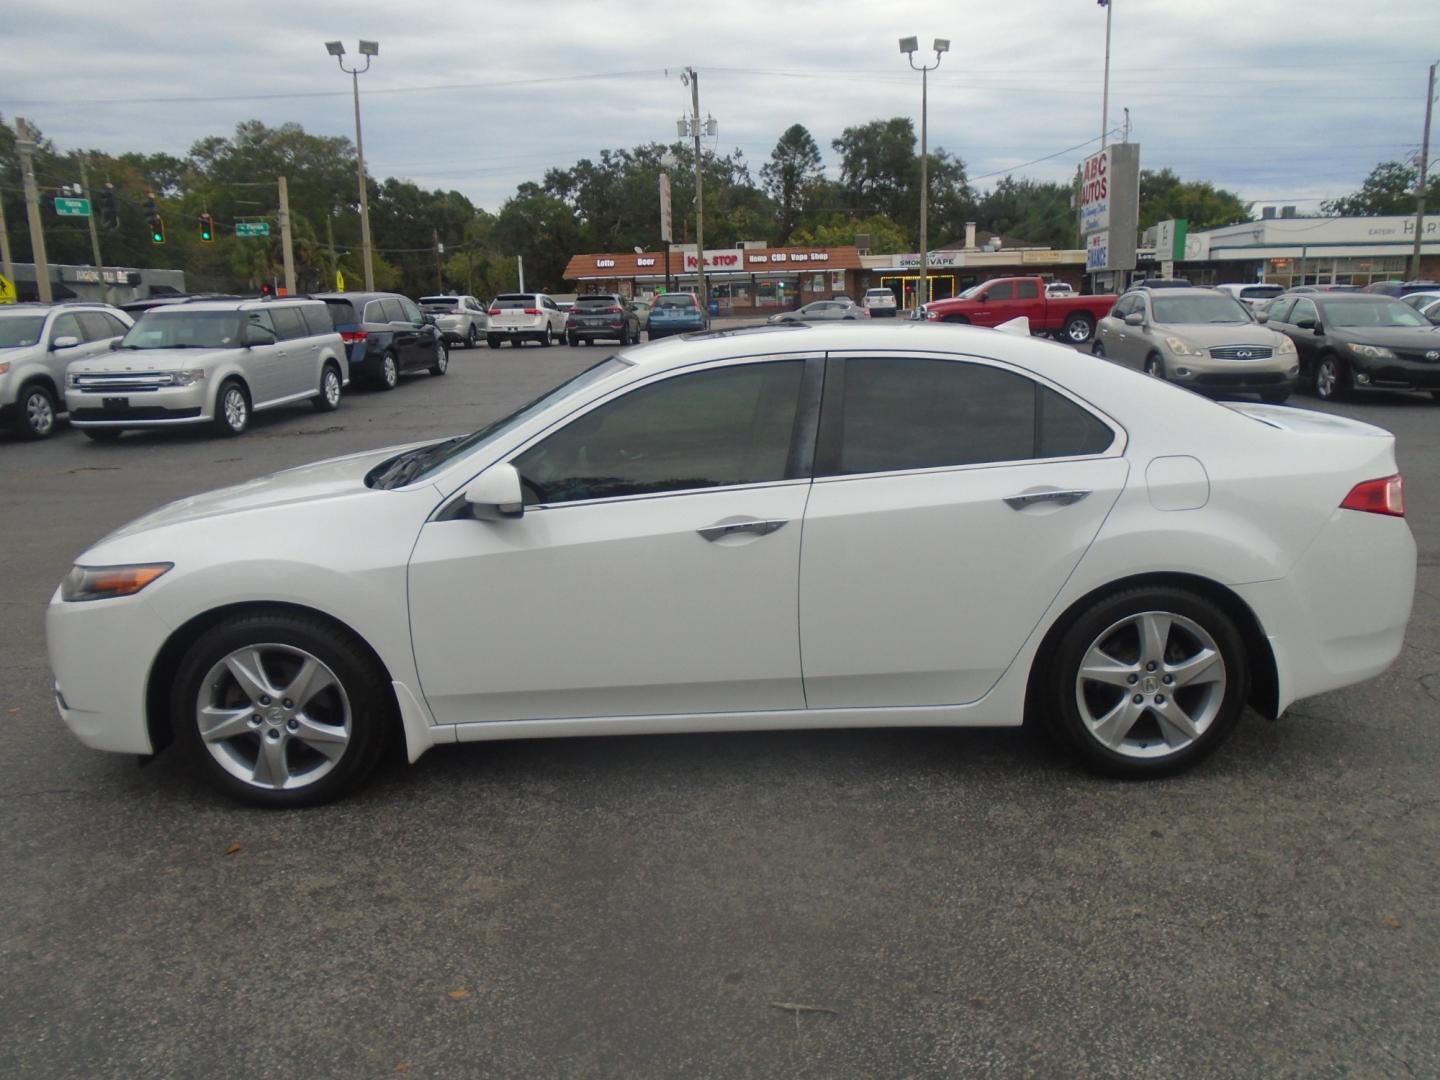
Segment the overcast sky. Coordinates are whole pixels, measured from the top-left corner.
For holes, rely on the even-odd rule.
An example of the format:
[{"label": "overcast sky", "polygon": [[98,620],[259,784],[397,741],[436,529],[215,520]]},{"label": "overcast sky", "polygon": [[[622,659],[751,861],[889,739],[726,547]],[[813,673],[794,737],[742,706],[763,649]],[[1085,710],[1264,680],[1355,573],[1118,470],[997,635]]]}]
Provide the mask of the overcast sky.
[{"label": "overcast sky", "polygon": [[[830,142],[846,126],[900,114],[919,119],[921,83],[897,49],[899,36],[949,37],[952,48],[930,80],[930,144],[962,157],[977,187],[988,187],[1006,172],[1048,180],[1069,178],[1078,159],[1099,145],[1106,14],[1093,0],[884,0],[669,2],[303,0],[214,3],[209,0],[69,0],[66,5],[10,0],[1,32],[0,114],[32,120],[62,148],[183,153],[201,136],[230,133],[239,120],[295,121],[311,132],[354,137],[350,87],[322,42],[342,38],[353,60],[358,37],[379,40],[381,54],[361,81],[365,142],[371,173],[462,192],[492,211],[522,182],[607,149],[675,139],[675,120],[690,104],[677,70],[692,64],[700,73],[701,109],[720,123],[711,149],[742,150],[756,172],[782,131],[794,121],[808,126],[836,174]],[[1379,160],[1415,154],[1421,138],[1427,65],[1440,57],[1440,3],[1435,0],[1114,0],[1110,122],[1118,128],[1127,106],[1144,168],[1171,167],[1184,178],[1205,178],[1251,199],[1316,208],[1320,199],[1350,192]]]}]

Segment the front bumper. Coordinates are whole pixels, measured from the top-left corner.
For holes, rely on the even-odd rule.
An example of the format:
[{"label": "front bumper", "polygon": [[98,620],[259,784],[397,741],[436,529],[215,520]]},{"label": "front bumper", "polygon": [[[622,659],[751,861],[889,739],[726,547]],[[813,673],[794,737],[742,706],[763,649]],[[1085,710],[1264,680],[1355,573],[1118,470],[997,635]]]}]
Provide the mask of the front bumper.
[{"label": "front bumper", "polygon": [[1346,359],[1350,365],[1352,376],[1352,385],[1358,390],[1440,390],[1440,361],[1434,362],[1416,361],[1401,357],[1386,359],[1348,355]]},{"label": "front bumper", "polygon": [[65,404],[72,425],[79,427],[123,427],[183,425],[207,422],[211,418],[208,379],[186,386],[161,388],[141,391],[117,389],[107,390],[82,390],[68,387],[65,396]]}]

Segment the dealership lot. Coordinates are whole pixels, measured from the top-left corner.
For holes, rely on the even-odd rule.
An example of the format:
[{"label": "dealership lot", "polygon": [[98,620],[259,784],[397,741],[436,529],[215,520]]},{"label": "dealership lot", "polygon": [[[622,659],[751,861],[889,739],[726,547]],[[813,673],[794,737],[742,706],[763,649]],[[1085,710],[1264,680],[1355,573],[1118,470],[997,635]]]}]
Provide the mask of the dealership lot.
[{"label": "dealership lot", "polygon": [[1306,1074],[1423,1075],[1440,1069],[1440,1035],[1432,1023],[1440,981],[1440,792],[1440,404],[1417,394],[1324,407],[1395,430],[1421,566],[1409,641],[1398,666],[1374,682],[1297,704],[1279,724],[1251,717],[1211,762],[1172,781],[1139,785],[1098,780],[1022,732],[863,731],[514,742],[439,749],[338,805],[300,813],[249,812],[219,800],[165,756],[146,768],[80,748],[53,715],[43,644],[43,605],[75,555],[100,535],[160,503],[321,457],[468,430],[609,354],[609,348],[454,350],[448,376],[406,379],[395,393],[353,393],[330,415],[301,406],[258,415],[243,439],[144,433],[101,447],[68,432],[44,444],[0,443],[0,502],[10,573],[0,637],[8,661],[0,759],[5,763],[0,1068],[8,1075],[454,1075],[931,1075],[971,1069],[1047,1075]]}]

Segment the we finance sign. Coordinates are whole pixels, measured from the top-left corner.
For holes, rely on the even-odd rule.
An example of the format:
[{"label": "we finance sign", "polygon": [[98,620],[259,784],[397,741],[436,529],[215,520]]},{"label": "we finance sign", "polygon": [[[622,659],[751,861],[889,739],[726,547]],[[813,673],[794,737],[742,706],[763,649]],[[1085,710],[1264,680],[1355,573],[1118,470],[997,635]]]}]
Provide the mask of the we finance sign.
[{"label": "we finance sign", "polygon": [[1108,229],[1110,225],[1110,193],[1111,151],[1108,147],[1084,160],[1082,169],[1080,207],[1082,222],[1082,232],[1087,234]]}]

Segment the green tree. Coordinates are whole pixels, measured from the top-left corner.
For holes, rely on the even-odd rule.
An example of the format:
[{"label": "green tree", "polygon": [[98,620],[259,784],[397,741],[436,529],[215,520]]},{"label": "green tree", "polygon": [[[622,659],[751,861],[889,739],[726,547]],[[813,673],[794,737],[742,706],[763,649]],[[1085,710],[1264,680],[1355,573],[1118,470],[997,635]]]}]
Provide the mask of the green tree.
[{"label": "green tree", "polygon": [[[896,117],[847,128],[831,144],[841,157],[841,178],[836,192],[843,203],[843,209],[866,216],[878,213],[905,225],[911,245],[918,243],[920,168],[913,122],[907,117]],[[974,197],[968,185],[963,162],[937,147],[929,155],[929,213],[935,237],[962,228],[965,220],[974,210]]]},{"label": "green tree", "polygon": [[582,249],[577,243],[580,238],[580,225],[571,205],[532,182],[519,185],[516,193],[501,207],[493,232],[494,246],[499,256],[513,265],[516,255],[524,257],[526,285],[532,289],[559,290],[562,286],[564,269],[571,254]]},{"label": "green tree", "polygon": [[1251,205],[1232,192],[1218,188],[1206,181],[1182,181],[1171,169],[1142,170],[1140,177],[1139,204],[1139,229],[1143,230],[1163,220],[1185,218],[1191,233],[1251,220]]},{"label": "green tree", "polygon": [[806,205],[807,195],[815,192],[817,183],[822,177],[822,162],[818,147],[808,129],[797,123],[788,128],[780,137],[770,156],[770,160],[760,170],[765,191],[778,206],[778,228],[774,240],[776,247],[785,245]]},{"label": "green tree", "polygon": [[[1365,180],[1359,190],[1335,200],[1326,201],[1321,204],[1322,213],[1339,216],[1368,216],[1414,214],[1416,207],[1416,191],[1419,175],[1417,163],[1393,160],[1378,163]],[[1440,169],[1435,174],[1427,178],[1426,207],[1440,206]]]},{"label": "green tree", "polygon": [[842,214],[834,214],[828,220],[804,224],[797,228],[789,241],[795,246],[843,246],[855,244],[857,235],[869,236],[869,250],[876,252],[902,252],[909,242],[906,230],[883,215],[874,215],[864,218],[857,218]]},{"label": "green tree", "polygon": [[1071,248],[1077,242],[1075,213],[1070,206],[1072,190],[1071,185],[1006,176],[978,200],[974,219],[982,227],[992,232],[1045,244],[1055,248]]}]

